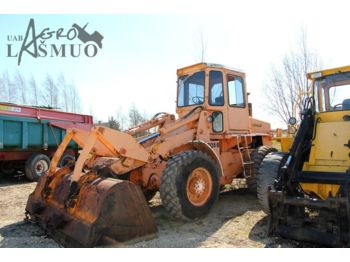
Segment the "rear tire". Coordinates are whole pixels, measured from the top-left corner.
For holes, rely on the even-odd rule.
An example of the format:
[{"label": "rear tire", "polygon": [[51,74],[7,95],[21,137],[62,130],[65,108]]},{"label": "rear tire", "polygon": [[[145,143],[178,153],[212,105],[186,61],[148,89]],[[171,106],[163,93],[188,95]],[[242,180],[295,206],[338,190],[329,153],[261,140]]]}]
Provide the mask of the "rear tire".
[{"label": "rear tire", "polygon": [[75,156],[72,155],[67,153],[64,153],[61,158],[58,166],[61,167],[65,166],[67,164],[72,161],[75,162]]},{"label": "rear tire", "polygon": [[257,193],[257,178],[260,166],[262,162],[266,155],[272,152],[277,152],[277,149],[270,147],[265,146],[261,146],[251,152],[251,160],[253,163],[251,171],[251,176],[247,178],[247,181],[248,191],[255,194]]},{"label": "rear tire", "polygon": [[28,180],[33,181],[38,181],[41,176],[49,169],[50,164],[50,160],[46,155],[42,154],[33,154],[26,160],[25,167],[25,174]]},{"label": "rear tire", "polygon": [[169,160],[165,169],[161,177],[160,190],[160,195],[163,205],[173,218],[184,220],[194,219],[206,215],[218,198],[219,190],[219,180],[217,167],[210,156],[200,151],[186,151],[173,157]]},{"label": "rear tire", "polygon": [[280,152],[273,152],[266,155],[261,164],[257,178],[257,191],[258,201],[261,205],[262,209],[266,214],[270,213],[269,207],[268,196],[268,191],[269,187],[274,187],[274,182],[277,177],[282,161],[286,153]]}]

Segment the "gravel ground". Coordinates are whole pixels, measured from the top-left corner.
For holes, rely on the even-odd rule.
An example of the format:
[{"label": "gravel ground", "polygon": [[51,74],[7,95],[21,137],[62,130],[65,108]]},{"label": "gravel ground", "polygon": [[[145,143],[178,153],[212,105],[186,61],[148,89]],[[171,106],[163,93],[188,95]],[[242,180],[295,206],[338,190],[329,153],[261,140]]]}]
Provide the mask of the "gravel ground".
[{"label": "gravel ground", "polygon": [[34,190],[36,183],[30,183],[19,180],[13,180],[11,181],[7,181],[0,183],[0,227],[0,247],[59,247],[59,245],[52,240],[46,237],[45,232],[36,225],[26,221],[24,221],[25,216],[24,213],[26,202],[29,194]]},{"label": "gravel ground", "polygon": [[[221,194],[219,199],[211,211],[209,215],[204,218],[185,223],[173,221],[168,218],[165,210],[161,204],[158,193],[151,202],[150,205],[158,226],[158,235],[155,239],[127,245],[124,247],[236,247],[304,247],[307,245],[292,241],[276,238],[270,238],[266,237],[268,220],[266,216],[260,209],[255,197],[241,190],[237,190]],[[0,181],[0,247],[61,247],[51,239],[45,236],[45,232],[36,225],[24,220],[24,211],[28,195],[34,190],[36,183],[31,183],[19,180]]]}]

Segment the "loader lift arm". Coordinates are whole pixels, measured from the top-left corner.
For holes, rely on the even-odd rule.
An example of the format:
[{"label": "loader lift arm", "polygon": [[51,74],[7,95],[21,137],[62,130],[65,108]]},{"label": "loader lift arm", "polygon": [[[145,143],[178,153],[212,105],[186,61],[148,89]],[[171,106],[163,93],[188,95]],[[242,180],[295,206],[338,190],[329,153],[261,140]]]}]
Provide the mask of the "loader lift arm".
[{"label": "loader lift arm", "polygon": [[154,127],[159,127],[163,126],[166,122],[175,120],[175,116],[167,113],[162,112],[157,114],[153,117],[153,118],[147,121],[133,127],[132,127],[125,131],[127,133],[131,135],[135,135],[142,132],[150,129]]},{"label": "loader lift arm", "polygon": [[291,184],[294,183],[297,174],[300,173],[303,164],[305,160],[305,155],[307,156],[311,146],[310,142],[312,138],[312,132],[314,128],[314,116],[312,110],[312,103],[313,99],[309,98],[305,104],[305,109],[302,115],[302,120],[297,134],[295,138],[292,146],[279,175],[278,175],[276,183],[275,188],[279,190],[283,187],[285,187],[289,190],[295,191],[295,186]]},{"label": "loader lift arm", "polygon": [[110,129],[100,126],[96,126],[91,129],[90,133],[77,129],[73,129],[67,130],[67,134],[58,148],[53,158],[49,171],[49,176],[55,174],[60,159],[71,140],[73,140],[82,148],[83,148],[77,161],[74,170],[72,178],[72,182],[77,182],[81,176],[84,165],[89,158],[90,163],[97,158],[95,157],[104,157],[110,160],[113,159],[121,162],[120,172],[124,173],[146,164],[149,160],[150,155],[142,145],[141,145],[129,134]]}]

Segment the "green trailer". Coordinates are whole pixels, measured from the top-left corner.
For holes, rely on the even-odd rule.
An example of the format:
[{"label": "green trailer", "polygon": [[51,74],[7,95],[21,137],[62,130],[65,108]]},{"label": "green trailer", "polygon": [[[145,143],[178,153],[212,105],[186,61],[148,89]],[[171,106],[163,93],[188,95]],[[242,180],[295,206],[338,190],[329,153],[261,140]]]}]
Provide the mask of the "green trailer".
[{"label": "green trailer", "polygon": [[[0,103],[0,173],[3,175],[9,175],[19,171],[23,172],[29,180],[37,181],[41,175],[47,170],[50,164],[50,160],[64,137],[67,128],[76,128],[88,130],[92,127],[92,116],[69,113],[61,111],[44,108],[34,107],[5,103]],[[61,165],[67,162],[74,159],[78,152],[78,147],[75,143],[71,143],[61,160]]]}]

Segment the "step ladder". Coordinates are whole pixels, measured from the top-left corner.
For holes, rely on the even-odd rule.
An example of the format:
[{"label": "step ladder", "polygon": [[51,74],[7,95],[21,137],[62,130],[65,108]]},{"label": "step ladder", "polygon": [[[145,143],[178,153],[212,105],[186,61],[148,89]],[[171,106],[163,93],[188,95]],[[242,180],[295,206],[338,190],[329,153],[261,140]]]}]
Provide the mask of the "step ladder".
[{"label": "step ladder", "polygon": [[[245,178],[250,177],[252,172],[252,166],[254,163],[254,161],[252,161],[247,140],[247,136],[243,136],[244,147],[239,145],[242,143],[242,137],[241,135],[238,143],[237,146],[239,154],[243,167],[243,174]],[[244,154],[247,153],[247,158],[246,160]],[[248,167],[249,169],[249,174],[246,173]]]}]

